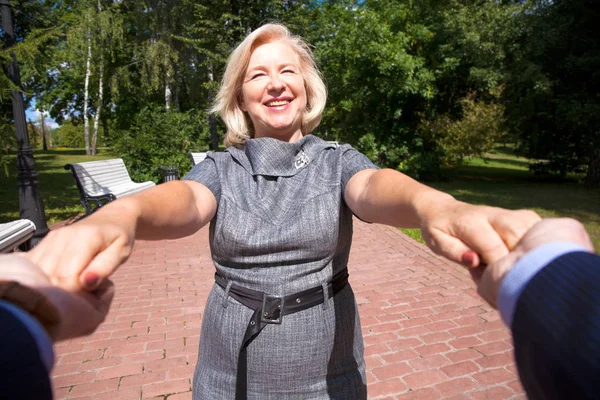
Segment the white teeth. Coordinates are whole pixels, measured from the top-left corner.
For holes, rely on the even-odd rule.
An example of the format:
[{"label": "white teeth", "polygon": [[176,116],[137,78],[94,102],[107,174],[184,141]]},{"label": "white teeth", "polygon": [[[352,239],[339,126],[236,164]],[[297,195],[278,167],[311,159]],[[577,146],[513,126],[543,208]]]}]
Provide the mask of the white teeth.
[{"label": "white teeth", "polygon": [[266,104],[267,106],[272,107],[282,106],[287,104],[291,101],[287,100],[281,100],[279,101],[273,101]]}]

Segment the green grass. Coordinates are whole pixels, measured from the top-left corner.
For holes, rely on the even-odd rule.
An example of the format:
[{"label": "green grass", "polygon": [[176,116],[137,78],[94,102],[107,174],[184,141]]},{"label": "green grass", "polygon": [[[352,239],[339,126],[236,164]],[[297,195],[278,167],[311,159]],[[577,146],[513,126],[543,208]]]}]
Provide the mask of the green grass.
[{"label": "green grass", "polygon": [[[84,209],[79,200],[79,194],[70,171],[64,169],[65,164],[106,159],[117,157],[107,149],[101,148],[96,156],[87,156],[84,149],[54,149],[45,151],[39,150],[34,150],[35,167],[38,174],[38,188],[41,194],[45,209],[46,218],[49,225],[68,219],[82,213]],[[15,154],[8,155],[10,160],[9,167],[9,176],[5,175],[4,171],[0,171],[0,223],[10,221],[19,218],[19,200]]]},{"label": "green grass", "polygon": [[[449,181],[427,183],[431,186],[448,193],[460,200],[474,204],[496,206],[511,209],[532,209],[543,217],[572,217],[582,222],[588,231],[597,250],[600,250],[600,188],[586,187],[578,183],[584,175],[570,174],[565,181],[559,182],[550,177],[534,176],[528,169],[529,160],[513,155],[510,149],[497,148],[483,159],[479,158],[470,159],[461,167],[446,171]],[[402,230],[412,237],[422,241],[419,230]]]}]

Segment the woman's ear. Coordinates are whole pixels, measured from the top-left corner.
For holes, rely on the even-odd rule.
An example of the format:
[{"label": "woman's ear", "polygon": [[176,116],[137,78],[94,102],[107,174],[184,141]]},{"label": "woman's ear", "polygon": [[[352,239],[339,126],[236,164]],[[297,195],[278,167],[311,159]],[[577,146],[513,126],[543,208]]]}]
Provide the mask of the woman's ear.
[{"label": "woman's ear", "polygon": [[239,108],[244,112],[247,112],[247,110],[243,97],[242,93],[239,93],[237,97],[238,99]]}]

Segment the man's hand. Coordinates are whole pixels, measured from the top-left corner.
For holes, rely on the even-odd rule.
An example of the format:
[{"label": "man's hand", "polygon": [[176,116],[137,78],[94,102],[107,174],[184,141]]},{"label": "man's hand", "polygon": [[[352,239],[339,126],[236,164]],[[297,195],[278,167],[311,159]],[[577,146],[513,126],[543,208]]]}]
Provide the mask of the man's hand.
[{"label": "man's hand", "polygon": [[105,318],[107,314],[114,295],[114,285],[110,280],[106,279],[92,292],[83,291],[75,293],[71,293],[52,285],[49,279],[39,267],[22,255],[1,255],[0,260],[0,280],[15,281],[36,290],[45,295],[48,300],[56,307],[60,316],[60,325],[55,340],[64,340],[92,333]]},{"label": "man's hand", "polygon": [[572,242],[580,245],[592,252],[594,251],[593,245],[585,229],[581,223],[573,219],[563,218],[565,219],[545,219],[534,225],[522,238],[516,246],[509,254],[492,264],[474,269],[470,269],[471,274],[477,286],[478,292],[492,307],[497,308],[497,302],[498,296],[503,280],[508,272],[512,269],[517,261],[527,253],[543,245],[554,242]]}]

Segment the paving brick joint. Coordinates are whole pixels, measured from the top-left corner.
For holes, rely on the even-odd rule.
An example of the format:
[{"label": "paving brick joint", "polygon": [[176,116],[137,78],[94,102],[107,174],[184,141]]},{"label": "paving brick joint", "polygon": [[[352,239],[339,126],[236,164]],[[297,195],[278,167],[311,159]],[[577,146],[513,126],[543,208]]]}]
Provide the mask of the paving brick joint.
[{"label": "paving brick joint", "polygon": [[[392,227],[355,221],[353,244],[349,262],[350,280],[356,295],[364,338],[369,399],[526,399],[517,376],[510,333],[502,323],[497,312],[479,298],[467,270],[435,255],[428,249]],[[113,276],[117,291],[112,308],[105,322],[92,335],[57,344],[53,380],[56,400],[127,400],[150,399],[190,400],[194,366],[197,360],[200,326],[207,296],[213,284],[213,268],[208,241],[208,227],[193,235],[179,240],[147,242],[137,241],[131,258]]]}]

